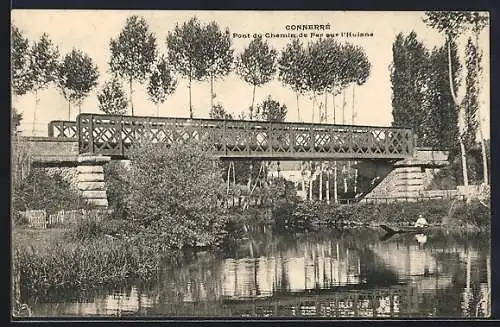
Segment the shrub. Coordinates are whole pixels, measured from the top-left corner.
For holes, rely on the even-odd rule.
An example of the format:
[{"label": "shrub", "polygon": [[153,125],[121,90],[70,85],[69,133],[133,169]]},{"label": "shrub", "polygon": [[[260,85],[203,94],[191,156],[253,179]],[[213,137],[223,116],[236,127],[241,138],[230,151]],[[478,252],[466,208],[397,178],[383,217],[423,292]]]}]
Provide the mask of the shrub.
[{"label": "shrub", "polygon": [[200,242],[204,244],[215,244],[224,229],[227,217],[220,204],[225,195],[225,186],[218,169],[219,162],[203,151],[203,145],[195,143],[169,145],[161,143],[142,145],[133,150],[131,157],[131,169],[127,173],[129,191],[126,197],[126,205],[129,218],[136,224],[147,229],[144,233],[151,236],[152,240],[174,247],[182,247],[186,245],[193,245]]},{"label": "shrub", "polygon": [[91,208],[92,206],[86,203],[86,201],[79,192],[70,185],[63,177],[60,172],[57,172],[50,177],[44,169],[32,169],[26,178],[17,180],[14,184],[12,198],[12,204],[14,211],[35,210],[40,210],[45,209],[48,215],[63,209],[68,210],[83,208]]},{"label": "shrub", "polygon": [[271,181],[270,186],[266,193],[266,195],[273,201],[271,201],[273,208],[273,217],[286,216],[290,215],[294,212],[296,207],[300,200],[297,194],[296,188],[292,182],[288,181],[283,178],[278,178]]},{"label": "shrub", "polygon": [[129,191],[128,190],[127,170],[122,162],[118,161],[112,161],[104,166],[104,173],[107,190],[108,205],[111,210],[112,208],[115,217],[120,218],[125,218],[127,214],[126,209],[126,197]]},{"label": "shrub", "polygon": [[[362,203],[351,205],[329,205],[322,203],[317,203],[305,202],[298,204],[294,212],[291,216],[283,217],[277,217],[276,222],[281,225],[286,221],[286,225],[293,226],[303,224],[319,223],[332,226],[340,224],[342,225],[351,224],[377,224],[384,223],[400,225],[413,225],[419,215],[422,214],[430,224],[437,225],[442,224],[445,217],[447,217],[452,201],[448,200],[431,200],[423,202],[401,202],[372,204]],[[457,202],[449,224],[453,226],[488,228],[491,216],[489,209],[478,201],[474,201],[467,207],[465,203]]]}]

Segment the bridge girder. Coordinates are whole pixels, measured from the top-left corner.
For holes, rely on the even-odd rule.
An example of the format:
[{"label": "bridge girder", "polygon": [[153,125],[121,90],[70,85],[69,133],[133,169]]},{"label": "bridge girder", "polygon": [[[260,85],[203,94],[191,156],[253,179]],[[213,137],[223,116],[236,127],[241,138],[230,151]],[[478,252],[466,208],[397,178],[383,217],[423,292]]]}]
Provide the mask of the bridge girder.
[{"label": "bridge girder", "polygon": [[275,161],[298,160],[322,160],[405,159],[413,156],[415,147],[413,131],[409,129],[387,127],[297,123],[285,122],[281,123],[257,121],[196,119],[103,115],[95,114],[80,114],[75,122],[54,121],[49,124],[49,135],[56,137],[78,137],[79,153],[100,154],[126,158],[132,145],[139,141],[155,143],[164,142],[171,143],[182,143],[195,140],[207,145],[207,150],[222,159],[237,160],[268,160]]}]

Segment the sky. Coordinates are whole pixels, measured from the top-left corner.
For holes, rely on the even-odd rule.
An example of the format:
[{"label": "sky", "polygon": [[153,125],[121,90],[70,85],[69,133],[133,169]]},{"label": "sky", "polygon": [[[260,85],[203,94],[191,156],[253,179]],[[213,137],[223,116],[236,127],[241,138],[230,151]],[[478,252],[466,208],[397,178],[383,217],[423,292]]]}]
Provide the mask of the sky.
[{"label": "sky", "polygon": [[[109,43],[112,38],[117,38],[127,18],[132,15],[143,16],[156,37],[160,53],[167,54],[166,37],[175,27],[195,16],[204,24],[215,21],[223,28],[230,29],[235,55],[239,54],[249,43],[254,33],[260,33],[276,50],[281,50],[292,39],[287,37],[266,37],[266,33],[274,34],[299,33],[303,31],[286,30],[291,25],[330,25],[330,31],[306,31],[307,37],[300,39],[305,43],[316,40],[310,33],[340,33],[336,37],[339,42],[348,42],[363,47],[372,66],[370,77],[364,85],[355,87],[354,94],[351,87],[345,91],[345,114],[343,120],[341,108],[343,95],[336,96],[335,102],[337,123],[361,125],[390,126],[392,119],[390,68],[392,60],[392,45],[398,33],[408,34],[413,30],[428,49],[444,44],[444,36],[423,24],[424,12],[344,11],[173,11],[153,10],[149,11],[113,10],[13,10],[11,14],[12,23],[18,27],[31,42],[38,40],[43,33],[47,33],[62,55],[76,48],[88,54],[97,64],[100,74],[96,90],[92,91],[82,105],[82,112],[99,113],[97,97],[97,92],[110,77],[108,64],[110,56]],[[23,113],[21,128],[24,135],[32,135],[33,123],[36,135],[47,136],[47,123],[53,120],[75,120],[78,113],[76,105],[68,114],[68,104],[53,85],[40,94],[40,100],[34,124],[34,95],[13,96],[13,106]],[[215,82],[216,103],[220,103],[228,111],[236,115],[243,111],[248,111],[252,98],[252,86],[246,83],[233,72]],[[312,122],[312,100],[307,96],[300,97],[300,121],[297,113],[296,96],[291,90],[276,79],[256,89],[256,105],[269,96],[288,107],[287,121]],[[489,27],[480,34],[480,46],[483,51],[483,76],[480,100],[484,137],[489,138],[490,91],[489,86]],[[176,91],[160,106],[159,115],[167,117],[189,117],[188,83],[183,77],[177,76],[178,83]],[[206,82],[193,82],[192,97],[195,118],[208,118],[210,103],[210,84]],[[134,91],[134,115],[156,116],[156,108],[148,98],[145,87],[136,83]],[[341,36],[341,32],[362,33],[372,33],[374,36],[356,37]],[[463,56],[467,35],[463,34],[458,42],[460,55]],[[333,101],[331,95],[328,99],[329,123],[333,123],[332,115]],[[459,98],[464,95],[462,88],[458,93]],[[243,34],[249,34],[250,38],[242,38]],[[124,90],[128,92],[128,85],[124,83]],[[318,121],[317,110],[314,122]],[[324,102],[324,96],[318,99]],[[354,110],[354,122],[351,115]]]}]

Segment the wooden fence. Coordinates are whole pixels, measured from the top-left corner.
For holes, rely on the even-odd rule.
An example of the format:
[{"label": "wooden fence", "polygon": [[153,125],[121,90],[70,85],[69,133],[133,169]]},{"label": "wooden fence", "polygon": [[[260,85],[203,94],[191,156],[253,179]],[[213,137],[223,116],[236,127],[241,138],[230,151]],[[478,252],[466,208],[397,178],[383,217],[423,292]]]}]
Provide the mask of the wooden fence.
[{"label": "wooden fence", "polygon": [[25,218],[30,228],[39,228],[43,229],[63,225],[73,224],[85,219],[101,220],[103,216],[103,210],[97,209],[89,210],[81,209],[76,210],[61,210],[53,214],[47,215],[46,210],[29,210],[20,213],[23,218]]},{"label": "wooden fence", "polygon": [[360,203],[374,203],[372,204],[381,203],[406,202],[420,202],[432,200],[443,200],[447,199],[450,200],[456,199],[460,200],[464,200],[464,195],[456,195],[453,197],[448,197],[445,195],[435,195],[433,196],[419,196],[418,198],[412,197],[385,197],[369,198],[365,198],[360,201]]},{"label": "wooden fence", "polygon": [[34,228],[46,228],[47,226],[47,215],[45,210],[28,210],[20,213],[21,217],[27,220],[28,224],[29,227]]}]

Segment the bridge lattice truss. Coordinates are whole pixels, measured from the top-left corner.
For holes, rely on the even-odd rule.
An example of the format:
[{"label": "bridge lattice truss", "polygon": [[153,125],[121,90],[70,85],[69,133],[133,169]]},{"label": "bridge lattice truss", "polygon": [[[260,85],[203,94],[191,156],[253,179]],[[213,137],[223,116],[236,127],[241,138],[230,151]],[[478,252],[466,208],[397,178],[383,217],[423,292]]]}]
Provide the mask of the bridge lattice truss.
[{"label": "bridge lattice truss", "polygon": [[283,123],[256,121],[197,119],[103,115],[97,114],[80,114],[76,122],[62,121],[54,121],[49,124],[49,136],[78,138],[79,152],[106,155],[126,158],[130,151],[131,146],[139,141],[156,143],[160,142],[175,143],[184,143],[195,140],[202,141],[214,155],[224,158],[283,160],[346,159],[401,159],[411,157],[415,148],[414,135],[411,129],[385,127],[298,123],[287,122]]}]

